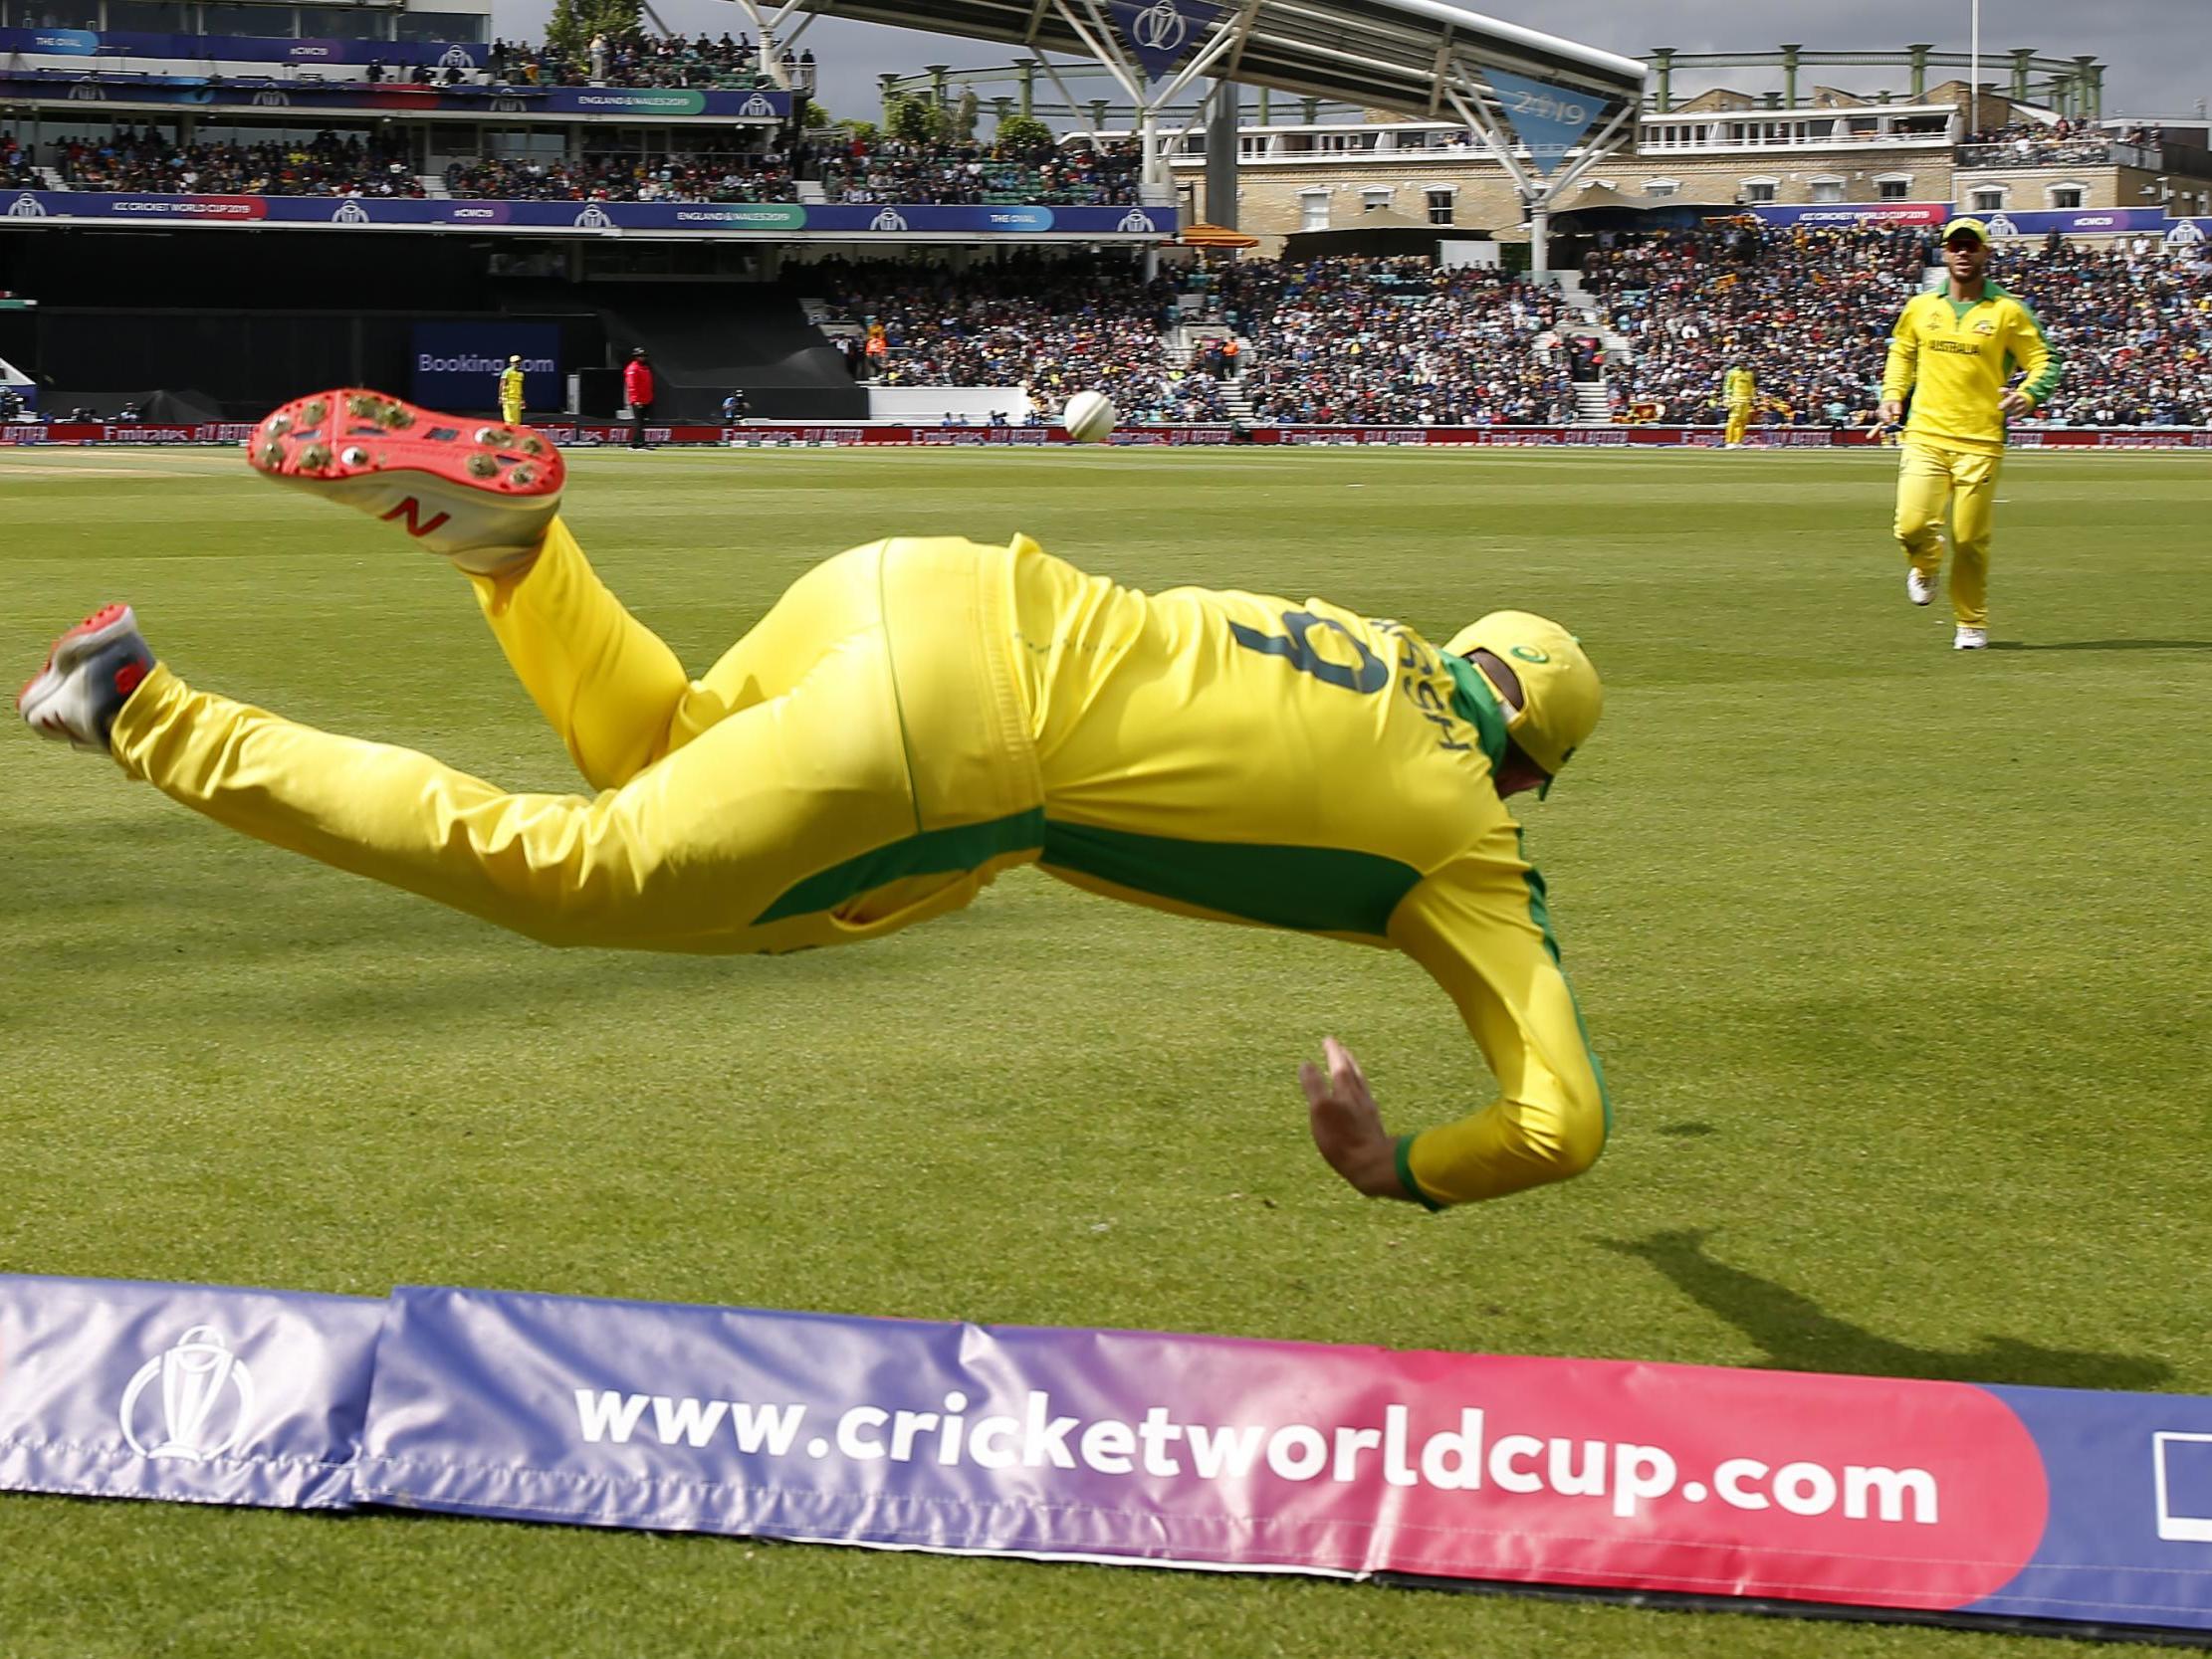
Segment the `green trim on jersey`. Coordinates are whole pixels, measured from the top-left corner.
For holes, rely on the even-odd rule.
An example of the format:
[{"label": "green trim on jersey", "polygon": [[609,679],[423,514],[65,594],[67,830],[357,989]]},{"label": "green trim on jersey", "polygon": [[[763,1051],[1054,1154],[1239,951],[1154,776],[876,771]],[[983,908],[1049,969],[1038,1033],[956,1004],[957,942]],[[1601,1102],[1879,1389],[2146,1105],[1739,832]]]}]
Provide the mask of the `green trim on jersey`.
[{"label": "green trim on jersey", "polygon": [[826,912],[869,891],[909,877],[969,872],[1004,854],[1037,848],[1047,839],[1043,810],[1033,809],[995,821],[924,832],[875,849],[810,876],[782,894],[752,923],[761,926],[789,917]]},{"label": "green trim on jersey", "polygon": [[1475,727],[1480,748],[1488,759],[1493,775],[1502,764],[1509,739],[1506,721],[1496,693],[1477,667],[1465,658],[1447,653],[1438,653],[1454,684],[1453,711]]},{"label": "green trim on jersey", "polygon": [[1129,889],[1247,921],[1294,931],[1386,937],[1390,917],[1404,897],[1424,878],[1416,868],[1383,856],[1339,848],[1190,841],[1048,820],[1040,862]]},{"label": "green trim on jersey", "polygon": [[1539,929],[1547,951],[1561,971],[1561,977],[1567,988],[1586,1056],[1599,1091],[1605,1131],[1610,1135],[1613,1122],[1613,1113],[1602,1063],[1591,1044],[1590,1035],[1571,981],[1564,968],[1559,947],[1551,927],[1546,886],[1540,873],[1531,866],[1524,874],[1531,919]]},{"label": "green trim on jersey", "polygon": [[2019,389],[2041,409],[2063,378],[2065,369],[2065,357],[2051,343],[2047,333],[2033,310],[2016,296],[2011,297],[2034,329],[2047,354],[2047,362],[2044,371],[2032,379],[2024,382]]},{"label": "green trim on jersey", "polygon": [[1394,1157],[1396,1172],[1408,1194],[1430,1212],[1438,1212],[1447,1207],[1430,1197],[1420,1185],[1411,1168],[1410,1154],[1413,1141],[1418,1138],[1414,1135],[1406,1135],[1396,1138]]}]

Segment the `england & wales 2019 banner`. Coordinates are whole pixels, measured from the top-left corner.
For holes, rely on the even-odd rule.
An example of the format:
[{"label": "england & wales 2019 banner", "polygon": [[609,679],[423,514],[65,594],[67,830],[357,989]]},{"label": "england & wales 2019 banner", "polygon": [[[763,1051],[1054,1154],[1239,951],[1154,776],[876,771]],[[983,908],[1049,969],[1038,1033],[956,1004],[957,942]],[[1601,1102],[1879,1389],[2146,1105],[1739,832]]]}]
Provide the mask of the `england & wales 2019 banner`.
[{"label": "england & wales 2019 banner", "polygon": [[1431,1352],[1116,1331],[994,1327],[440,1289],[402,1289],[386,1301],[21,1277],[0,1279],[0,1488],[301,1507],[375,1505],[479,1516],[990,1555],[1676,1594],[2035,1625],[2212,1632],[2212,1399],[1655,1364]]}]

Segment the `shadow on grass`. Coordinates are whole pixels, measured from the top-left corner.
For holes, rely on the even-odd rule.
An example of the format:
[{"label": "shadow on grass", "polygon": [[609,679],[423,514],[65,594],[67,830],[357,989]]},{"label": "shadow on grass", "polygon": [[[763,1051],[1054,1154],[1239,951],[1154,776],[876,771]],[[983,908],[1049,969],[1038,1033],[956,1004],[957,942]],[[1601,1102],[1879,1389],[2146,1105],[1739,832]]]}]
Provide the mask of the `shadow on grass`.
[{"label": "shadow on grass", "polygon": [[1712,1258],[1704,1249],[1705,1232],[1687,1229],[1660,1232],[1639,1240],[1601,1240],[1602,1247],[1649,1262],[1693,1301],[1734,1326],[1766,1351],[1768,1363],[1777,1368],[1945,1380],[2130,1390],[2148,1389],[2171,1378],[2171,1367],[2152,1358],[2048,1348],[2010,1338],[1984,1336],[1977,1347],[1960,1350],[1921,1348],[1885,1338],[1832,1316],[1803,1294]]},{"label": "shadow on grass", "polygon": [[2157,639],[2115,639],[2042,643],[2015,641],[1991,641],[1987,648],[1994,651],[2084,651],[2106,652],[2157,651],[2212,651],[2212,641]]}]

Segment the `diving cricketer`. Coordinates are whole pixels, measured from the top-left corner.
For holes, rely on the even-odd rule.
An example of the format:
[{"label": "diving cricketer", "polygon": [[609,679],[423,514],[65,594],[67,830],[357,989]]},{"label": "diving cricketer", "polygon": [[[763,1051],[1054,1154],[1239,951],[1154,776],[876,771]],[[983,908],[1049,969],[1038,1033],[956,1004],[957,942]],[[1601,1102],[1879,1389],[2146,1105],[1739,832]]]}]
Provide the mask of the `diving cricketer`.
[{"label": "diving cricketer", "polygon": [[516,425],[521,422],[524,410],[525,376],[521,355],[511,354],[506,367],[499,376],[498,387],[501,418],[507,425]]},{"label": "diving cricketer", "polygon": [[[2004,451],[2006,418],[2028,413],[2048,399],[2061,378],[2062,364],[2028,306],[1986,277],[1989,254],[1987,227],[1975,219],[1956,219],[1947,224],[1942,243],[1947,282],[1906,302],[1889,340],[1878,418],[1886,427],[1904,418],[1904,398],[1911,396],[1911,411],[1902,431],[1894,534],[1908,561],[1907,595],[1913,605],[1931,602],[1941,564],[1944,520],[1949,512],[1953,558],[1950,578],[1955,650],[1981,649],[1987,645],[1987,577],[1994,493]],[[2023,382],[2010,392],[2004,386],[2016,367],[2026,370]]]},{"label": "diving cricketer", "polygon": [[1001,871],[1025,863],[1099,894],[1189,916],[1271,926],[1407,952],[1448,993],[1499,1083],[1499,1098],[1460,1120],[1393,1139],[1352,1055],[1333,1039],[1300,1073],[1317,1149],[1359,1192],[1441,1208],[1569,1177],[1593,1163],[1608,1132],[1605,1092],[1506,797],[1550,784],[1600,719],[1601,682],[1578,642],[1557,624],[1514,610],[1483,616],[1438,650],[1411,629],[1325,603],[1187,588],[1149,595],[1082,572],[1017,535],[1008,546],[902,536],[851,549],[810,570],[699,681],[602,586],[557,512],[565,468],[553,446],[532,430],[478,426],[355,388],[288,403],[258,426],[247,457],[265,475],[375,516],[464,571],[508,660],[596,794],[511,795],[419,753],[312,729],[190,687],[150,654],[129,607],[114,604],[69,632],[17,702],[33,728],[111,755],[125,771],[222,824],[555,944],[709,952],[776,952],[869,939],[964,907]]}]

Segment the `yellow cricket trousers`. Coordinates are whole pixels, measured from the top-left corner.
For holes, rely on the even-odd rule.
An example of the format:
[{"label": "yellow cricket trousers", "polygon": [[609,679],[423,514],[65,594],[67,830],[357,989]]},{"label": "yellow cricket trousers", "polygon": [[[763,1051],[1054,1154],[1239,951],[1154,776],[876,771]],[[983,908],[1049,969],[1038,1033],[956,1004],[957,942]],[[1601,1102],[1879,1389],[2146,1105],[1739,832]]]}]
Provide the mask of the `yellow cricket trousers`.
[{"label": "yellow cricket trousers", "polygon": [[1728,408],[1724,438],[1725,443],[1731,445],[1741,444],[1745,438],[1752,413],[1751,407],[1731,404]]},{"label": "yellow cricket trousers", "polygon": [[1950,595],[1957,624],[1978,628],[1987,626],[1987,578],[1995,489],[2002,456],[1932,445],[1907,434],[1901,445],[1894,533],[1911,566],[1932,582],[1940,570],[1945,517],[1948,510],[1953,556],[1950,579]]},{"label": "yellow cricket trousers", "polygon": [[947,538],[893,539],[850,550],[809,571],[701,681],[688,681],[670,650],[609,595],[557,518],[533,566],[506,582],[473,578],[481,606],[508,659],[597,794],[510,794],[417,752],[320,731],[191,688],[158,665],[117,715],[111,745],[120,765],[196,811],[260,839],[409,891],[551,943],[716,952],[787,950],[872,936],[964,906],[1000,870],[1037,856],[1043,817],[1027,687],[1012,657],[1011,550]]},{"label": "yellow cricket trousers", "polygon": [[502,398],[501,403],[502,421],[510,426],[521,424],[523,416],[523,405],[520,399],[511,399]]}]

